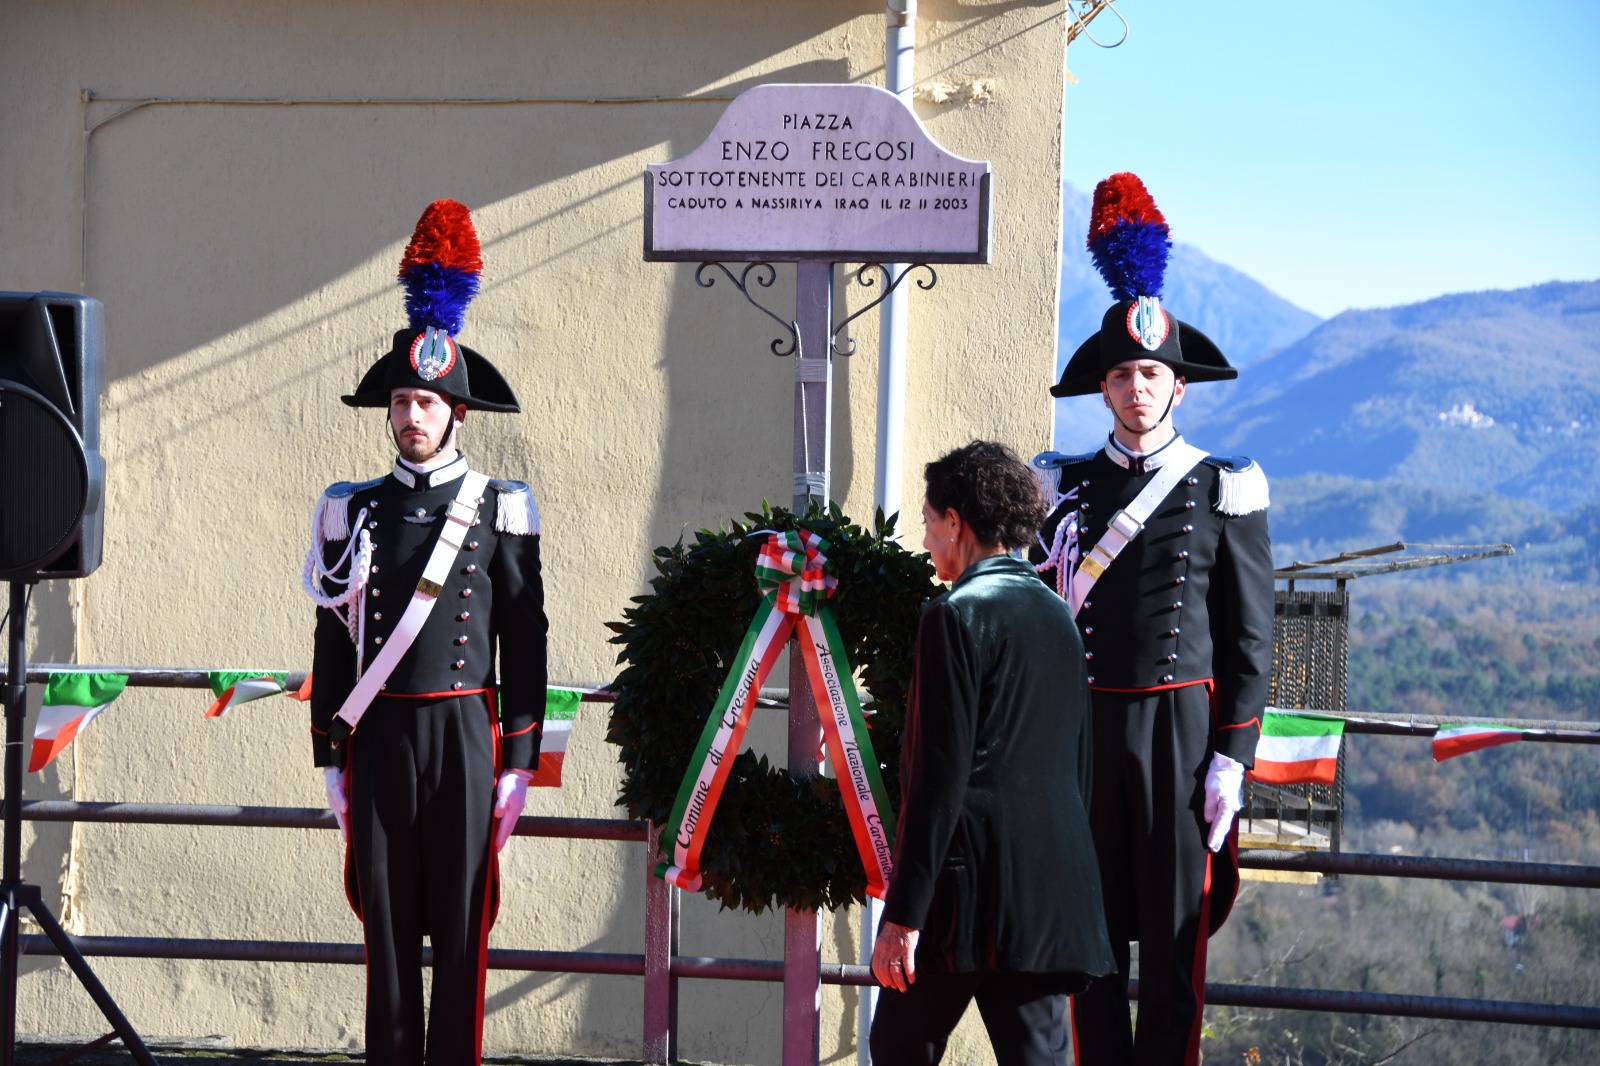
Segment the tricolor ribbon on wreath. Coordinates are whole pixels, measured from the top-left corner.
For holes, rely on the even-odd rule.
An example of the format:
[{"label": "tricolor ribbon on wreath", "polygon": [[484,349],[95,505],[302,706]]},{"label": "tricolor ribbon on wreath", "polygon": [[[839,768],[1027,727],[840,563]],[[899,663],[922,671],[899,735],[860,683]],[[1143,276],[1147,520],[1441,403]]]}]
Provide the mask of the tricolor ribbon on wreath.
[{"label": "tricolor ribbon on wreath", "polygon": [[883,899],[891,870],[894,820],[864,720],[845,648],[827,601],[837,589],[838,579],[827,572],[826,541],[807,530],[769,534],[756,561],[755,574],[763,598],[706,724],[677,796],[669,825],[674,861],[657,866],[656,874],[679,888],[697,892],[701,885],[700,859],[716,806],[762,686],[791,634],[795,635],[819,709],[824,738],[867,877],[867,894]]}]

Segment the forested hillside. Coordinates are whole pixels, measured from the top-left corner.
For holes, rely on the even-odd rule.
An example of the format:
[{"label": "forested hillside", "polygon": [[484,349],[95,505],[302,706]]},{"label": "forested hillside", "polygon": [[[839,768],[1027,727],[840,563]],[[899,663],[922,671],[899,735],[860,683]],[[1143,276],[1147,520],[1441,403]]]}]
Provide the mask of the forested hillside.
[{"label": "forested hillside", "polygon": [[[1593,890],[1354,877],[1308,886],[1247,883],[1228,925],[1212,943],[1211,981],[1565,1004],[1600,1004],[1600,899]],[[1504,569],[1511,560],[1495,560],[1353,582],[1349,707],[1381,716],[1434,715],[1600,722],[1600,617],[1592,583],[1518,582]],[[1436,763],[1425,739],[1354,734],[1346,740],[1345,851],[1600,865],[1600,747],[1519,742]],[[1245,1062],[1253,1048],[1261,1063],[1451,1065],[1466,1062],[1585,1064],[1600,1061],[1600,1033],[1473,1023],[1211,1008],[1205,1048],[1208,1062]]]}]

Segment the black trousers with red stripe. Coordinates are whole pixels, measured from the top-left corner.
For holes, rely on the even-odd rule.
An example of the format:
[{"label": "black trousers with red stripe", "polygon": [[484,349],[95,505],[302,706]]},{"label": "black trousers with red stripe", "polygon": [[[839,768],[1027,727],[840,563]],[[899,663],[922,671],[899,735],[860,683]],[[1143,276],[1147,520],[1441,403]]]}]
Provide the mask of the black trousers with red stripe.
[{"label": "black trousers with red stripe", "polygon": [[[1089,816],[1100,866],[1107,922],[1118,971],[1101,979],[1073,999],[1072,1016],[1076,1061],[1083,1066],[1193,1066],[1198,1060],[1208,935],[1213,901],[1213,857],[1205,845],[1204,779],[1211,755],[1211,708],[1207,686],[1198,685],[1141,693],[1092,691],[1094,760]],[[1139,942],[1137,1026],[1131,1024],[1128,991],[1131,941]]]},{"label": "black trousers with red stripe", "polygon": [[[433,700],[381,697],[372,704],[350,742],[351,847],[346,879],[352,905],[363,920],[367,962],[366,1061],[373,1066],[459,1066],[480,1061],[487,940],[498,891],[490,839],[498,753],[494,719],[486,696],[479,695]],[[427,935],[434,951],[432,991],[425,1025],[422,988],[422,941]]]}]

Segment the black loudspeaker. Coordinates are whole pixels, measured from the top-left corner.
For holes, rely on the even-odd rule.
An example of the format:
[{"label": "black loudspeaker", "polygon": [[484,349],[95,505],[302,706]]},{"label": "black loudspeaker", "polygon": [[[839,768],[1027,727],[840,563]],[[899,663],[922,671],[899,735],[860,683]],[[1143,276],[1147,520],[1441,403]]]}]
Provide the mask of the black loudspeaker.
[{"label": "black loudspeaker", "polygon": [[102,554],[104,469],[99,450],[99,402],[103,364],[103,307],[98,300],[85,296],[52,292],[0,294],[0,582],[85,577],[99,566]]}]

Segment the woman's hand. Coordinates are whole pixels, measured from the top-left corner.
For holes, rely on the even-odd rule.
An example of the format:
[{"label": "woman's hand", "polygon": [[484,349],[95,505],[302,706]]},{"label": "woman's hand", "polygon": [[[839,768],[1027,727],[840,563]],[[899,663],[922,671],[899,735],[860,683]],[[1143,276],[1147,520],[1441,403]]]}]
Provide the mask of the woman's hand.
[{"label": "woman's hand", "polygon": [[914,956],[919,934],[917,930],[885,920],[879,929],[874,948],[872,963],[873,974],[881,985],[905,993],[915,980]]}]

